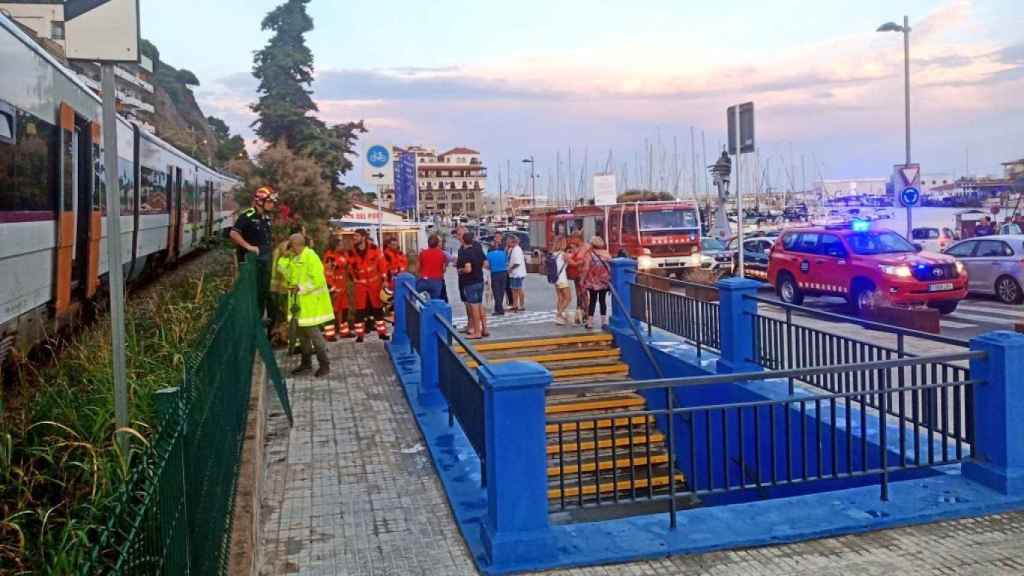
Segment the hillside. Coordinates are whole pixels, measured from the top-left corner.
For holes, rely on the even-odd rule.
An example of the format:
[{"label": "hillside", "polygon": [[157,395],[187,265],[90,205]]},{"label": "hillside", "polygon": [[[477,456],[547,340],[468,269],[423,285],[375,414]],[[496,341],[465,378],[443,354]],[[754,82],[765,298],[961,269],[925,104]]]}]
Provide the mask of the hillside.
[{"label": "hillside", "polygon": [[186,70],[179,70],[161,60],[158,49],[148,41],[144,40],[142,51],[153,60],[154,68],[153,80],[154,90],[153,104],[156,110],[153,115],[140,114],[140,118],[155,127],[157,135],[182,150],[205,162],[211,163],[217,147],[217,137],[211,129],[206,118],[195,99],[191,86],[197,86],[199,82],[192,73]]}]

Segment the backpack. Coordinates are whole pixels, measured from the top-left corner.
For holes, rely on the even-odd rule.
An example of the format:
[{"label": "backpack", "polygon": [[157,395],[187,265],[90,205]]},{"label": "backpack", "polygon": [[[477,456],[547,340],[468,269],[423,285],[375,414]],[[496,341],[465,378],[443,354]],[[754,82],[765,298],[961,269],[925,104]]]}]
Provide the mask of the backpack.
[{"label": "backpack", "polygon": [[557,266],[557,259],[555,255],[551,253],[548,253],[545,258],[545,271],[549,284],[557,284],[559,273]]}]

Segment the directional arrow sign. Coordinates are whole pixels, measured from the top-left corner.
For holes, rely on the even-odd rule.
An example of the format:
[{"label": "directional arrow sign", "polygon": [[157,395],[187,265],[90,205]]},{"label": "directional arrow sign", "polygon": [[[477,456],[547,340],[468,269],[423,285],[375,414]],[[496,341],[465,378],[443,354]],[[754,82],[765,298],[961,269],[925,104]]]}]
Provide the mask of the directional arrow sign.
[{"label": "directional arrow sign", "polygon": [[391,184],[393,181],[393,164],[392,149],[391,145],[376,143],[369,143],[364,152],[363,173],[363,177],[367,183],[379,185]]},{"label": "directional arrow sign", "polygon": [[138,63],[140,59],[140,37],[139,0],[68,0],[64,3],[66,55],[69,59],[114,63]]}]

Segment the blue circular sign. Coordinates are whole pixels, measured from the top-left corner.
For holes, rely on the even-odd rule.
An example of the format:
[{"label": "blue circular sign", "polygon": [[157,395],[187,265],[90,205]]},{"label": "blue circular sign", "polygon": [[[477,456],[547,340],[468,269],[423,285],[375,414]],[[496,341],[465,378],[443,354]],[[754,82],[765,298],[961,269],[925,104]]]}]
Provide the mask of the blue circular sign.
[{"label": "blue circular sign", "polygon": [[384,146],[378,145],[374,145],[367,150],[367,161],[373,168],[381,168],[387,165],[390,160],[390,152]]},{"label": "blue circular sign", "polygon": [[904,188],[900,194],[901,203],[908,207],[915,206],[920,202],[921,196],[920,190],[918,188],[912,186],[910,187]]}]

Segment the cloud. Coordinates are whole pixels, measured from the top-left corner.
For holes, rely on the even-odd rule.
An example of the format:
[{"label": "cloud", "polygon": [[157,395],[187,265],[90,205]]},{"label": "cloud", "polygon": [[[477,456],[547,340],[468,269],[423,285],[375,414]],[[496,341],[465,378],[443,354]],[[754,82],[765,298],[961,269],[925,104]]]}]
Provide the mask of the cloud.
[{"label": "cloud", "polygon": [[[556,53],[546,58],[509,54],[502,60],[455,66],[373,68],[321,68],[312,87],[321,118],[330,123],[364,119],[373,139],[403,143],[421,143],[441,147],[466,145],[483,150],[491,159],[513,157],[532,150],[541,158],[572,143],[593,149],[638,149],[643,139],[659,132],[688,141],[690,125],[707,131],[709,152],[722,137],[725,106],[752,99],[758,108],[758,135],[766,150],[792,142],[817,153],[835,169],[831,175],[877,173],[872,167],[888,164],[901,153],[903,51],[896,35],[867,31],[816,43],[795,44],[777,53],[754,54],[744,61],[718,62],[715,57],[683,59],[667,50],[648,59],[630,59],[629,47],[615,47],[615,55]],[[1024,87],[1024,42],[1007,45],[1001,36],[988,33],[983,22],[969,0],[953,0],[912,25],[912,72],[915,143],[927,163],[929,153],[943,159],[951,132],[964,139],[983,137],[1007,147],[1021,140],[1006,131],[1005,111],[1022,107],[1012,95]],[[246,72],[205,84],[200,99],[211,114],[220,115],[251,139],[249,103],[256,101],[256,81]],[[963,155],[960,142],[950,154]]]}]

